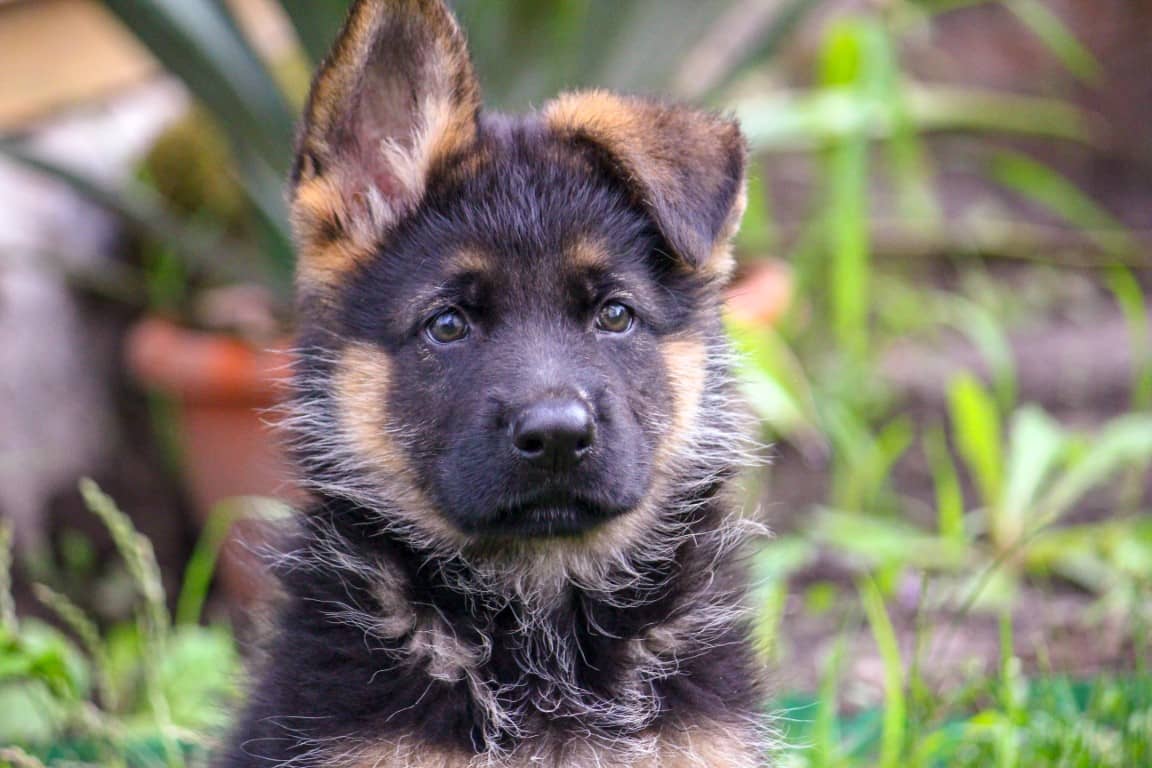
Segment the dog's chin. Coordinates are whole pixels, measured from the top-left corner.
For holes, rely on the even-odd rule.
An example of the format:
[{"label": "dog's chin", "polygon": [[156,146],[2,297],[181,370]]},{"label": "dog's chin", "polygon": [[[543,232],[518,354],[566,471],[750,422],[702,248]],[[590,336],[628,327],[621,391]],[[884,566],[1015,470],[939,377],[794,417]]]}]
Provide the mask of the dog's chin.
[{"label": "dog's chin", "polygon": [[536,498],[497,506],[490,512],[456,524],[464,533],[482,540],[547,539],[578,538],[631,511],[632,505],[610,505],[568,495],[549,495]]}]

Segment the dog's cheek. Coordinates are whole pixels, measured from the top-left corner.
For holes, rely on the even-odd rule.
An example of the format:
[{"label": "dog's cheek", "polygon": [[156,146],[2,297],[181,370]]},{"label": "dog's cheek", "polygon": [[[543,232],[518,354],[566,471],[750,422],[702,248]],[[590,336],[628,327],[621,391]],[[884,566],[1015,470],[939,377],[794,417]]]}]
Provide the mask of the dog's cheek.
[{"label": "dog's cheek", "polygon": [[693,434],[697,427],[701,402],[706,384],[707,349],[704,341],[693,336],[677,336],[661,342],[660,349],[665,375],[669,406],[669,416],[666,429],[661,439],[659,451],[660,459],[658,465],[662,466],[684,454],[691,444]]},{"label": "dog's cheek", "polygon": [[365,343],[353,343],[342,349],[332,382],[332,387],[341,439],[357,459],[357,464],[372,475],[369,479],[373,485],[386,487],[388,495],[405,519],[399,522],[415,527],[439,540],[452,539],[454,535],[421,489],[418,470],[412,465],[410,448],[398,440],[397,435],[411,433],[394,416],[390,407],[393,383],[393,364],[388,354],[376,346]]},{"label": "dog's cheek", "polygon": [[340,356],[340,362],[333,380],[333,388],[341,430],[358,455],[385,471],[403,476],[411,473],[402,451],[392,438],[392,432],[389,428],[388,398],[391,381],[391,361],[387,354],[366,344],[357,343],[345,347]]}]

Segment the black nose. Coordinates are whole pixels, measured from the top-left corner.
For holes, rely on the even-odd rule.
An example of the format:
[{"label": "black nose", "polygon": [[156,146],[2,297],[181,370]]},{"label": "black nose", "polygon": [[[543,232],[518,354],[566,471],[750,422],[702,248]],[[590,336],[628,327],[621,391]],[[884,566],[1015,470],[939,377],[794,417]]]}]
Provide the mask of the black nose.
[{"label": "black nose", "polygon": [[578,463],[591,448],[595,439],[595,426],[592,414],[588,406],[578,399],[549,399],[526,406],[512,422],[511,437],[515,448],[522,457],[537,466],[554,470],[568,468]]}]

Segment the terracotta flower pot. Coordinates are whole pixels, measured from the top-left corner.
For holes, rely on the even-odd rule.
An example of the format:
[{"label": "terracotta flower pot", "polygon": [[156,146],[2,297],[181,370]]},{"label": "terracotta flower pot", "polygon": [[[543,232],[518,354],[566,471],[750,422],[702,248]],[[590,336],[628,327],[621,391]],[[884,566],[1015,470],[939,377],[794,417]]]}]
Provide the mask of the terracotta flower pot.
[{"label": "terracotta flower pot", "polygon": [[784,262],[773,260],[763,260],[751,266],[733,283],[726,297],[726,310],[732,318],[746,324],[772,326],[776,325],[788,310],[793,298],[793,283],[791,270]]},{"label": "terracotta flower pot", "polygon": [[[130,369],[142,384],[171,398],[177,407],[185,473],[194,508],[202,526],[223,501],[255,496],[294,500],[301,494],[293,485],[290,464],[268,422],[267,409],[279,404],[288,392],[290,359],[287,342],[263,350],[231,336],[185,328],[164,319],[149,316],[137,325],[127,337],[126,356]],[[227,593],[236,603],[249,603],[267,587],[257,552],[266,542],[260,522],[240,510],[220,553],[218,577]]]}]

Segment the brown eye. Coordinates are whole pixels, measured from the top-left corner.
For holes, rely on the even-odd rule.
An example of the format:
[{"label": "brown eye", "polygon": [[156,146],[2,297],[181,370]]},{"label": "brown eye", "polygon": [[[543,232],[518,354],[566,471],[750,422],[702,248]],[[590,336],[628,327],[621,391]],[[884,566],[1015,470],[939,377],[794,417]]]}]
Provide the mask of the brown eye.
[{"label": "brown eye", "polygon": [[435,342],[442,344],[446,344],[461,340],[468,335],[470,328],[465,318],[458,310],[448,309],[436,315],[429,321],[426,331],[428,336]]},{"label": "brown eye", "polygon": [[633,319],[632,310],[620,302],[608,302],[602,306],[597,316],[596,325],[599,330],[611,333],[624,333],[632,327]]}]

